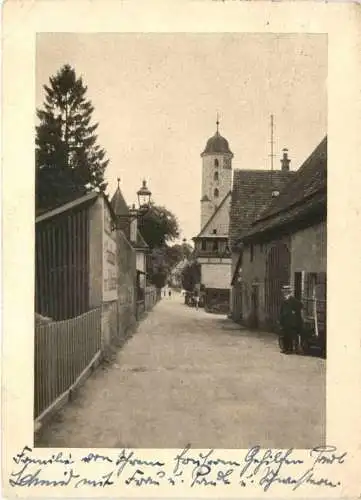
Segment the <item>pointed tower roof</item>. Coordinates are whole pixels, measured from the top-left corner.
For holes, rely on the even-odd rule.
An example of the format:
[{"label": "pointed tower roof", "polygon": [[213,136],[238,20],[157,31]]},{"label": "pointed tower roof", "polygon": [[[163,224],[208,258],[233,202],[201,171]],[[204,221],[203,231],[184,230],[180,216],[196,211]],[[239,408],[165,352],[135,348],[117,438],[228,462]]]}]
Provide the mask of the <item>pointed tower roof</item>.
[{"label": "pointed tower roof", "polygon": [[129,213],[129,209],[126,203],[122,193],[120,189],[120,177],[116,180],[118,181],[118,185],[116,190],[111,200],[111,205],[114,211],[115,215],[124,215]]}]

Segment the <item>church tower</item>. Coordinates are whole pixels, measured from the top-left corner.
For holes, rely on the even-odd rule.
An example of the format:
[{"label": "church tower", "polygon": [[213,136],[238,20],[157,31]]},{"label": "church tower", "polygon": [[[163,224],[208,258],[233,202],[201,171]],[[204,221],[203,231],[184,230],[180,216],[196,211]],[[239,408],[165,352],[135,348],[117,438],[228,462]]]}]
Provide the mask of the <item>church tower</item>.
[{"label": "church tower", "polygon": [[217,116],[216,129],[216,133],[208,140],[205,148],[201,155],[202,161],[202,177],[201,212],[201,230],[209,220],[226,195],[231,191],[232,177],[232,162],[233,154],[229,147],[228,141],[219,134],[219,121]]}]

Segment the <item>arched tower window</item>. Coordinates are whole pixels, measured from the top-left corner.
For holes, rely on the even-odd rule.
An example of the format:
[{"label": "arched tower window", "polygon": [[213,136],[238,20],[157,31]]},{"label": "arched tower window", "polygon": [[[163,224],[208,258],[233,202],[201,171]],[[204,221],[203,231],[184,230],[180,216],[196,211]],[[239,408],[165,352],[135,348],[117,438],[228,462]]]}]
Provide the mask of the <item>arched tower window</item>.
[{"label": "arched tower window", "polygon": [[217,181],[219,180],[219,174],[217,170],[214,174],[214,180]]},{"label": "arched tower window", "polygon": [[219,191],[216,187],[214,190],[214,196],[216,199],[219,195]]},{"label": "arched tower window", "polygon": [[215,159],[214,162],[214,166],[217,167],[219,166],[219,162],[218,159]]}]

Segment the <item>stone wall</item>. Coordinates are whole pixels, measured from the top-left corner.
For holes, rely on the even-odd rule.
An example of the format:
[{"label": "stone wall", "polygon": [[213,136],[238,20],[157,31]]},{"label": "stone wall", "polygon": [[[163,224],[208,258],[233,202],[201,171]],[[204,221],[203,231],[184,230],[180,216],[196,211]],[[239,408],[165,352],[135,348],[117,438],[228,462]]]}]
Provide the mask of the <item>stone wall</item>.
[{"label": "stone wall", "polygon": [[117,273],[117,299],[112,301],[103,302],[102,307],[102,330],[103,348],[108,348],[111,344],[118,346],[122,345],[134,327],[136,322],[136,300],[135,296],[136,276],[136,253],[122,231],[117,231],[116,236],[116,251]]}]

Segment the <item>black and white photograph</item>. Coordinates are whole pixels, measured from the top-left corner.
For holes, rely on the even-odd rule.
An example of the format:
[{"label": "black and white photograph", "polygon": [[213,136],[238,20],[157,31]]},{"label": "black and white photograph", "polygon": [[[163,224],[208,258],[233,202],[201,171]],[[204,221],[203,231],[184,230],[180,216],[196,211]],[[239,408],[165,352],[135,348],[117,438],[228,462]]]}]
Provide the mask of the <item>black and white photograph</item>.
[{"label": "black and white photograph", "polygon": [[2,406],[2,486],[6,498],[270,498],[355,498],[359,497],[361,347],[361,268],[359,256],[360,172],[360,14],[351,4],[332,2],[201,0],[135,2],[98,0],[54,1],[35,0],[29,3],[8,1],[4,7],[2,114],[2,257],[3,269]]},{"label": "black and white photograph", "polygon": [[327,168],[327,41],[326,35],[272,34],[87,34],[50,33],[37,36],[36,67],[36,124],[35,363],[35,443],[45,447],[100,447],[175,448],[190,444],[198,448],[246,448],[256,441],[264,448],[307,448],[314,443],[325,444]]}]

